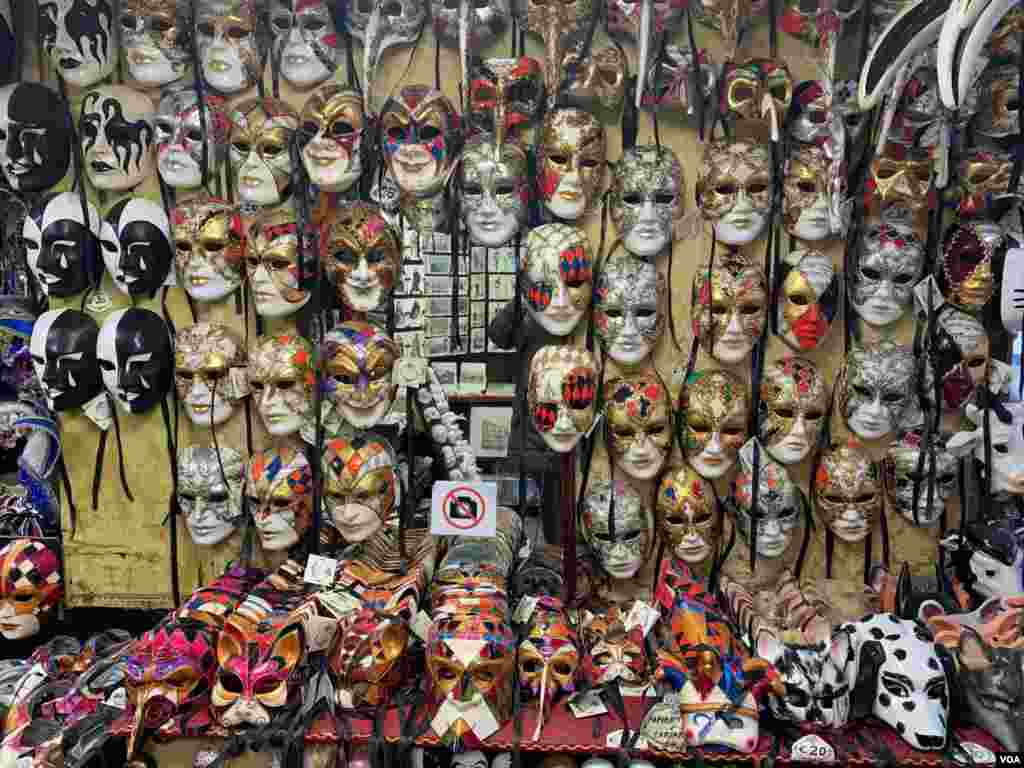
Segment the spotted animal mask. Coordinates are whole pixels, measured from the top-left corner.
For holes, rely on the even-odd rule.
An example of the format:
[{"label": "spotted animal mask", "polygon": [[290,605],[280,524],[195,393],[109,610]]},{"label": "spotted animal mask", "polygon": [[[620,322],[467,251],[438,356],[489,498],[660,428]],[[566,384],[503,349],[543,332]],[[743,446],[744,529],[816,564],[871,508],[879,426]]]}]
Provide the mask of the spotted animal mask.
[{"label": "spotted animal mask", "polygon": [[38,83],[20,82],[0,87],[0,170],[10,187],[20,193],[41,192],[57,184],[67,173],[71,158],[71,137],[66,118],[66,109],[58,93]]},{"label": "spotted animal mask", "polygon": [[675,228],[682,216],[684,207],[684,195],[682,166],[674,152],[666,147],[643,146],[627,149],[616,166],[611,183],[610,209],[611,217],[627,250],[640,257],[650,259],[664,251],[673,241]]},{"label": "spotted animal mask", "polygon": [[[230,125],[223,98],[204,92],[204,105],[200,108],[197,91],[190,84],[165,89],[158,106],[155,123],[157,154],[157,169],[161,178],[170,188],[195,189],[201,186],[220,165],[229,140]],[[205,121],[205,145],[203,130]],[[204,169],[204,147],[206,164]]]},{"label": "spotted animal mask", "polygon": [[642,566],[649,553],[654,538],[653,521],[649,505],[629,483],[619,480],[613,482],[599,480],[591,485],[584,500],[580,519],[583,537],[587,542],[604,571],[614,579],[624,580],[633,578]]},{"label": "spotted animal mask", "polygon": [[925,261],[925,246],[910,229],[886,223],[869,226],[861,236],[853,274],[848,277],[850,300],[853,308],[864,321],[873,326],[887,326],[897,321],[911,305],[913,297],[912,289],[921,276]]},{"label": "spotted animal mask", "polygon": [[639,364],[651,354],[664,330],[665,318],[664,302],[666,294],[665,279],[654,264],[637,258],[622,249],[605,258],[595,276],[593,319],[596,336],[609,357],[625,367]]},{"label": "spotted animal mask", "polygon": [[556,336],[568,336],[575,330],[590,304],[591,294],[593,256],[589,240],[582,230],[566,224],[554,223],[534,228],[528,235],[526,257],[520,267],[520,287],[528,312],[546,332]]},{"label": "spotted animal mask", "polygon": [[958,468],[957,458],[946,449],[946,437],[938,433],[932,434],[930,446],[925,450],[925,441],[920,430],[902,432],[889,446],[881,464],[886,494],[892,506],[906,519],[916,525],[927,526],[937,523],[945,510],[947,502],[957,492]]},{"label": "spotted animal mask", "polygon": [[105,318],[97,339],[96,354],[104,384],[112,399],[125,413],[144,413],[164,401],[171,388],[174,370],[171,332],[163,318],[151,310],[135,307],[112,312]]},{"label": "spotted animal mask", "polygon": [[340,300],[353,311],[363,313],[379,308],[390,295],[396,280],[401,260],[401,244],[397,234],[377,207],[367,203],[355,202],[333,208],[322,224],[319,238],[321,263]]},{"label": "spotted animal mask", "polygon": [[177,499],[191,537],[197,545],[206,546],[217,544],[229,537],[242,522],[242,508],[241,503],[244,468],[244,460],[239,452],[228,446],[218,447],[192,444],[179,450],[178,458]]},{"label": "spotted animal mask", "polygon": [[245,492],[248,497],[249,511],[253,516],[262,548],[267,551],[285,550],[300,541],[310,526],[312,514],[312,471],[304,452],[289,445],[280,450],[268,449],[255,453],[247,463]]},{"label": "spotted animal mask", "polygon": [[715,260],[713,268],[709,270],[707,263],[701,263],[694,275],[691,303],[694,312],[693,331],[703,348],[715,359],[727,364],[737,364],[748,357],[762,334],[766,321],[768,294],[765,274],[760,267],[737,256],[725,254]]},{"label": "spotted animal mask", "polygon": [[54,608],[62,599],[64,590],[59,557],[55,551],[41,541],[26,539],[16,539],[7,543],[0,551],[0,633],[6,640],[22,640],[36,635]]},{"label": "spotted animal mask", "polygon": [[809,352],[817,349],[827,335],[839,310],[841,286],[839,274],[835,269],[831,258],[817,250],[796,250],[787,254],[782,263],[782,299],[776,306],[778,331],[783,341],[796,351]]},{"label": "spotted animal mask", "polygon": [[276,437],[295,434],[309,423],[313,409],[313,392],[315,385],[314,357],[310,343],[302,337],[284,334],[261,338],[250,350],[248,375],[250,387],[264,425],[269,433]]},{"label": "spotted animal mask", "polygon": [[806,459],[817,444],[825,423],[830,401],[829,388],[821,371],[809,359],[787,356],[766,366],[761,378],[761,411],[759,415],[759,431],[762,444],[775,459],[785,465],[796,464]]},{"label": "spotted animal mask", "polygon": [[606,381],[604,397],[606,409],[608,447],[615,464],[630,477],[649,481],[659,474],[672,446],[672,411],[669,393],[658,377],[650,372],[642,372]]},{"label": "spotted animal mask", "polygon": [[[300,310],[309,301],[310,293],[300,281],[300,244],[299,227],[294,210],[285,208],[261,213],[250,226],[245,257],[247,276],[257,314],[266,317],[276,318],[289,316]],[[315,277],[316,263],[311,252],[307,257],[303,277],[307,279]]]},{"label": "spotted animal mask", "polygon": [[183,77],[191,63],[190,41],[192,20],[190,3],[164,0],[129,0],[121,6],[120,20],[122,45],[122,56],[132,79],[142,88],[153,88],[165,86]]},{"label": "spotted animal mask", "polygon": [[175,251],[172,241],[169,219],[162,205],[138,197],[125,199],[115,204],[107,214],[101,228],[100,243],[106,268],[120,292],[133,296],[153,297],[159,288],[164,285],[171,268]]},{"label": "spotted animal mask", "polygon": [[272,0],[269,9],[269,27],[274,38],[273,54],[277,59],[281,77],[295,88],[304,89],[312,88],[332,76],[339,61],[340,47],[333,16],[328,5],[320,0]]},{"label": "spotted animal mask", "polygon": [[[798,485],[789,476],[785,466],[775,460],[759,445],[759,469],[757,476],[756,558],[777,559],[787,552],[804,518],[805,501]],[[739,454],[739,469],[731,485],[729,504],[733,512],[737,529],[747,546],[755,549],[754,532],[754,447],[756,439],[752,439],[745,444]]]},{"label": "spotted animal mask", "polygon": [[370,433],[361,433],[358,437],[333,439],[325,444],[322,462],[324,481],[324,507],[335,527],[347,542],[362,542],[373,536],[393,515],[398,494],[397,462],[393,450],[387,441]]},{"label": "spotted animal mask", "polygon": [[547,113],[543,122],[539,153],[541,198],[546,209],[558,219],[572,221],[580,219],[595,203],[599,195],[606,171],[606,139],[602,124],[591,114],[576,108],[560,108]]},{"label": "spotted animal mask", "polygon": [[380,120],[383,152],[388,167],[402,193],[418,198],[429,198],[438,194],[443,188],[455,166],[462,140],[458,113],[444,93],[425,85],[404,86],[397,96],[388,100],[382,109]]},{"label": "spotted animal mask", "polygon": [[301,113],[302,160],[310,181],[325,192],[345,192],[354,185],[362,173],[362,144],[366,122],[361,95],[355,89],[334,85],[325,85],[313,93],[306,102]]},{"label": "spotted animal mask", "polygon": [[55,71],[68,83],[79,88],[85,88],[96,84],[112,73],[116,62],[116,39],[113,6],[105,0],[46,0],[38,4],[38,25],[41,48]]},{"label": "spotted animal mask", "polygon": [[656,515],[659,534],[673,556],[690,566],[695,566],[704,562],[717,550],[720,528],[718,502],[711,485],[691,467],[684,466],[664,474],[658,488],[656,500]]},{"label": "spotted animal mask", "polygon": [[685,428],[683,434],[683,453],[690,465],[705,479],[716,479],[723,476],[734,464],[740,448],[747,439],[747,423],[750,406],[746,386],[734,375],[725,371],[710,371],[694,371],[685,383],[680,408],[685,414]]},{"label": "spotted animal mask", "polygon": [[372,325],[356,321],[349,321],[326,333],[322,346],[322,356],[324,367],[323,385],[325,398],[335,404],[343,418],[350,424],[360,429],[372,428],[382,420],[390,409],[397,392],[397,385],[392,383],[393,366],[400,356],[399,347],[395,342]]},{"label": "spotted animal mask", "polygon": [[496,146],[493,135],[483,134],[469,139],[462,155],[460,170],[460,182],[462,193],[461,213],[472,243],[494,248],[508,243],[524,226],[527,220],[530,191],[527,150],[520,144],[511,140]]},{"label": "spotted animal mask", "polygon": [[912,406],[917,387],[917,362],[911,349],[886,340],[868,348],[853,348],[849,354],[837,385],[840,408],[850,429],[859,437],[866,440],[878,439],[891,433],[902,423],[905,415]]},{"label": "spotted animal mask", "polygon": [[233,206],[218,198],[197,198],[177,206],[171,213],[172,232],[175,244],[175,267],[177,281],[194,300],[201,302],[215,302],[221,300],[240,287],[242,282],[245,238],[241,217]]},{"label": "spotted animal mask", "polygon": [[86,94],[83,99],[80,120],[80,130],[86,175],[96,189],[120,192],[136,187],[152,173],[154,160],[156,110],[152,102],[147,96],[123,86],[102,86]]},{"label": "spotted animal mask", "polygon": [[768,147],[744,141],[715,141],[708,144],[703,155],[695,190],[696,202],[704,217],[713,223],[716,238],[727,245],[745,245],[758,238],[766,227],[771,207],[772,170]]},{"label": "spotted animal mask", "polygon": [[246,375],[247,355],[244,343],[237,333],[225,325],[217,323],[201,323],[178,330],[175,341],[175,384],[178,397],[190,421],[198,425],[213,426],[226,422],[231,416],[238,400],[247,395],[249,391]]},{"label": "spotted animal mask", "polygon": [[584,349],[560,346],[548,346],[536,351],[530,366],[527,395],[529,409],[534,427],[548,447],[559,453],[566,453],[572,450],[592,425],[594,419],[598,369],[592,354]]},{"label": "spotted animal mask", "polygon": [[878,467],[867,452],[854,439],[845,444],[834,444],[821,458],[814,480],[815,503],[822,521],[837,537],[848,542],[858,542],[870,535],[873,523],[882,511],[883,496]]},{"label": "spotted animal mask", "polygon": [[268,206],[280,204],[290,198],[292,167],[290,145],[293,133],[299,126],[299,114],[282,100],[267,98],[246,100],[230,111],[231,123],[229,157],[232,172],[235,176],[240,201],[251,205]]},{"label": "spotted animal mask", "polygon": [[62,298],[78,295],[97,282],[102,272],[102,262],[99,251],[100,221],[97,210],[87,202],[84,211],[80,197],[69,191],[43,197],[33,207],[23,223],[22,230],[28,267],[45,295]]},{"label": "spotted animal mask", "polygon": [[196,4],[196,45],[202,76],[207,86],[222,94],[229,96],[239,94],[254,86],[261,76],[260,64],[261,58],[257,34],[257,18],[255,6],[250,0],[199,0]]}]

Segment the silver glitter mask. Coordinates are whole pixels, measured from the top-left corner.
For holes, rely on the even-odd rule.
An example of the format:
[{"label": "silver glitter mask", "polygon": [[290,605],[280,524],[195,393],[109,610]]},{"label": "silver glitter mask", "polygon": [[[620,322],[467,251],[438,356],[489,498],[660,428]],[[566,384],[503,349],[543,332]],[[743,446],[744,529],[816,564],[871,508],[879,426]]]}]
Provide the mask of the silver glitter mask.
[{"label": "silver glitter mask", "polygon": [[[468,44],[473,51],[489,47],[501,37],[511,13],[511,0],[466,0],[469,6],[468,11],[469,28],[468,33]],[[450,47],[460,47],[460,0],[430,0],[430,6],[434,33],[441,43]]]},{"label": "silver glitter mask", "polygon": [[[758,505],[756,555],[766,558],[776,558],[785,553],[791,543],[794,532],[800,525],[804,514],[804,499],[797,484],[790,478],[785,467],[770,457],[759,444]],[[754,447],[756,438],[751,438],[739,452],[739,470],[732,484],[730,502],[738,531],[749,546],[751,542],[753,501]]]},{"label": "silver glitter mask", "polygon": [[595,278],[593,316],[596,336],[608,355],[620,365],[635,365],[648,357],[655,347],[664,329],[665,316],[663,308],[666,289],[664,276],[659,273],[654,264],[640,260],[622,249],[614,253],[603,262]]},{"label": "silver glitter mask", "polygon": [[666,147],[643,146],[626,149],[612,175],[610,209],[611,217],[627,250],[641,257],[650,258],[663,251],[672,242],[674,227],[682,216],[684,207],[683,170],[676,153]]},{"label": "silver glitter mask", "polygon": [[626,482],[619,480],[613,483],[606,480],[599,480],[593,484],[585,499],[581,516],[583,536],[608,574],[617,579],[628,579],[633,577],[641,567],[653,541],[653,517],[650,509],[636,490]]},{"label": "silver glitter mask", "polygon": [[913,289],[924,269],[925,251],[923,243],[910,229],[886,223],[871,225],[862,235],[854,272],[849,278],[850,299],[854,309],[867,324],[874,326],[887,326],[899,320],[912,303]]},{"label": "silver glitter mask", "polygon": [[240,452],[226,446],[221,447],[219,454],[215,447],[198,445],[185,447],[178,452],[178,466],[177,498],[179,506],[185,516],[189,532],[196,544],[203,545],[216,544],[229,536],[242,519],[241,496],[244,462]]},{"label": "silver glitter mask", "polygon": [[886,340],[867,348],[855,348],[850,352],[841,375],[840,406],[849,427],[858,437],[867,440],[880,439],[897,428],[912,405],[917,388],[917,361],[911,348]]}]

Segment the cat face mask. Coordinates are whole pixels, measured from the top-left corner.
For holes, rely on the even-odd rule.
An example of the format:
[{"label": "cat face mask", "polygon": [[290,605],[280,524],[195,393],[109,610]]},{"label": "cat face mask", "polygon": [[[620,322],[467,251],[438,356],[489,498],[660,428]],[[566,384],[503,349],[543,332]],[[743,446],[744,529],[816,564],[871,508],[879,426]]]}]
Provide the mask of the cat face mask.
[{"label": "cat face mask", "polygon": [[831,258],[816,250],[795,250],[787,254],[783,261],[782,300],[776,305],[778,331],[783,341],[795,350],[807,352],[817,349],[827,335],[838,312],[840,299],[840,277],[835,269]]},{"label": "cat face mask", "polygon": [[594,421],[597,380],[597,365],[591,353],[584,349],[559,346],[549,346],[539,349],[531,362],[527,394],[532,423],[544,442],[555,452],[564,453],[571,451],[590,428]]},{"label": "cat face mask", "polygon": [[[804,517],[804,500],[798,485],[790,477],[785,467],[773,459],[763,450],[759,450],[758,495],[756,553],[758,557],[770,559],[781,557],[788,549]],[[731,500],[737,529],[748,546],[753,546],[754,443],[752,439],[745,444],[739,454],[739,470],[731,485]]]},{"label": "cat face mask", "polygon": [[822,456],[814,481],[815,502],[822,519],[837,537],[847,542],[858,542],[870,535],[871,526],[882,510],[882,489],[877,466],[868,453],[855,441],[851,440],[848,444],[835,444]]},{"label": "cat face mask", "polygon": [[207,546],[219,543],[231,535],[242,520],[241,502],[244,468],[244,460],[239,452],[228,446],[221,446],[219,451],[213,446],[194,445],[181,448],[178,455],[178,474],[177,493],[178,505],[184,515],[189,534],[196,545]]},{"label": "cat face mask", "polygon": [[243,256],[245,239],[241,218],[234,207],[216,198],[197,198],[180,205],[172,210],[171,218],[175,248],[175,265],[177,281],[194,300],[202,302],[220,301],[241,286],[243,272]]},{"label": "cat face mask", "polygon": [[153,296],[165,282],[171,267],[174,254],[170,230],[170,223],[163,207],[143,198],[125,198],[110,209],[102,225],[100,241],[105,266],[115,285],[121,292],[133,296]]},{"label": "cat face mask", "polygon": [[650,509],[636,490],[623,480],[612,482],[601,480],[592,484],[583,502],[583,508],[580,519],[583,537],[594,552],[603,569],[614,579],[630,579],[638,572],[649,552],[654,537],[653,522]]},{"label": "cat face mask", "polygon": [[766,320],[768,295],[766,278],[762,269],[755,264],[724,254],[715,263],[709,274],[706,262],[699,266],[694,276],[691,305],[694,309],[693,330],[703,348],[716,359],[727,364],[737,364],[749,356],[762,333]]},{"label": "cat face mask", "polygon": [[277,99],[266,98],[248,100],[236,106],[230,113],[231,124],[229,157],[232,171],[236,177],[240,202],[263,206],[277,205],[288,199],[291,193],[291,178],[292,166],[289,148],[293,132],[299,127],[299,114],[285,102]]},{"label": "cat face mask", "polygon": [[226,422],[232,415],[236,402],[249,392],[246,377],[247,357],[244,342],[230,327],[216,323],[200,323],[178,330],[175,342],[175,382],[178,398],[183,405],[187,416],[193,423],[204,426],[214,426]]},{"label": "cat face mask", "polygon": [[391,446],[383,439],[369,433],[350,438],[340,438],[326,442],[322,461],[324,474],[324,507],[334,526],[347,543],[369,540],[392,516],[398,495],[398,478],[395,457]]},{"label": "cat face mask", "polygon": [[593,261],[590,243],[584,231],[570,225],[554,223],[540,226],[530,231],[527,243],[526,258],[520,268],[520,288],[528,311],[543,329],[555,336],[566,336],[572,333],[588,308],[591,298],[592,266]]},{"label": "cat face mask", "polygon": [[665,279],[654,264],[635,257],[621,249],[605,258],[595,278],[593,317],[595,334],[608,356],[623,366],[634,366],[646,359],[654,349],[664,329],[665,318],[664,301],[666,292]]},{"label": "cat face mask", "polygon": [[[246,273],[253,294],[256,313],[265,317],[284,317],[294,314],[308,302],[310,294],[299,282],[299,230],[294,210],[286,208],[260,214],[250,227],[246,251]],[[314,276],[316,267],[313,259],[309,259],[305,271],[305,276]]]},{"label": "cat face mask", "polygon": [[246,490],[250,511],[253,515],[262,548],[268,551],[284,550],[299,542],[310,526],[312,513],[312,472],[304,452],[291,446],[286,446],[280,450],[270,449],[258,452],[249,459],[246,471]]},{"label": "cat face mask", "polygon": [[153,171],[156,109],[149,97],[124,86],[102,86],[90,92],[83,97],[80,121],[80,130],[86,175],[96,190],[123,191],[137,187]]},{"label": "cat face mask", "polygon": [[882,223],[869,226],[861,237],[853,274],[848,276],[851,305],[865,323],[877,327],[890,325],[898,320],[912,304],[912,286],[918,282],[924,268],[925,258],[924,243],[908,228]]},{"label": "cat face mask", "polygon": [[610,206],[611,217],[628,251],[644,258],[651,258],[662,252],[672,241],[674,228],[683,215],[684,197],[682,167],[675,153],[666,147],[643,146],[625,150],[612,175]]},{"label": "cat face mask", "polygon": [[[158,106],[156,120],[157,170],[164,183],[173,188],[194,189],[202,185],[213,168],[218,168],[228,141],[230,126],[223,98],[204,92],[205,108],[200,110],[197,92],[191,85],[165,89]],[[206,130],[206,168],[202,165],[204,148],[202,124],[204,110]]]},{"label": "cat face mask", "polygon": [[687,465],[667,473],[662,479],[657,492],[656,513],[659,532],[673,556],[692,566],[705,562],[718,545],[718,504],[710,484]]},{"label": "cat face mask", "polygon": [[917,386],[917,362],[911,349],[887,340],[879,342],[871,348],[853,348],[849,354],[839,380],[839,405],[849,427],[857,436],[865,440],[878,439],[891,433],[900,425],[906,411],[911,407]]},{"label": "cat face mask", "polygon": [[346,422],[360,429],[368,429],[379,423],[389,411],[397,393],[397,385],[392,383],[392,372],[395,363],[400,356],[400,350],[395,342],[372,325],[355,321],[349,321],[328,332],[322,344],[322,358],[325,366],[323,379],[324,397],[335,405]]},{"label": "cat face mask", "polygon": [[58,412],[80,407],[101,393],[103,385],[96,357],[97,338],[99,330],[95,320],[86,313],[71,309],[58,309],[45,312],[36,319],[32,332],[30,347],[33,366],[50,409]]},{"label": "cat face mask", "polygon": [[540,189],[545,208],[558,219],[572,221],[582,218],[597,200],[606,172],[606,141],[603,125],[590,113],[574,108],[561,108],[549,112],[544,119],[538,160],[541,168]]},{"label": "cat face mask", "polygon": [[191,34],[191,4],[182,0],[127,0],[121,7],[120,23],[123,46],[122,55],[132,79],[143,89],[162,87],[182,77],[191,63],[191,55],[189,46]]},{"label": "cat face mask", "polygon": [[313,408],[313,391],[315,380],[313,353],[308,341],[298,336],[280,335],[263,338],[251,348],[249,358],[249,383],[264,425],[272,436],[282,436],[295,434],[308,422]]},{"label": "cat face mask", "polygon": [[351,188],[360,177],[362,170],[362,145],[365,123],[362,96],[355,89],[333,85],[326,85],[314,92],[304,105],[300,116],[303,143],[302,160],[310,181],[325,192],[343,192]]},{"label": "cat face mask", "polygon": [[716,479],[723,476],[734,464],[740,448],[747,439],[747,423],[750,406],[746,386],[734,375],[725,371],[711,371],[695,371],[686,382],[680,407],[686,410],[686,425],[683,437],[683,452],[688,463],[705,479]]},{"label": "cat face mask", "polygon": [[112,73],[116,60],[113,6],[106,0],[47,0],[38,4],[39,37],[43,52],[50,59],[50,64],[67,83],[80,88],[86,88],[99,82]]},{"label": "cat face mask", "polygon": [[494,137],[488,133],[471,138],[462,153],[460,172],[462,195],[461,214],[473,243],[489,247],[496,247],[507,243],[525,224],[528,212],[529,194],[527,152],[519,143],[507,141],[499,146],[494,143]]},{"label": "cat face mask", "polygon": [[174,367],[170,333],[164,320],[157,313],[141,308],[131,308],[115,311],[107,316],[99,333],[96,352],[104,385],[112,398],[126,413],[145,413],[165,398],[171,387]]},{"label": "cat face mask", "polygon": [[322,225],[320,235],[321,263],[341,302],[356,312],[364,313],[379,308],[390,295],[396,281],[401,260],[401,247],[398,235],[377,207],[367,203],[357,202],[342,205],[331,210]]},{"label": "cat face mask", "polygon": [[202,76],[208,86],[221,94],[230,95],[239,94],[255,85],[260,76],[260,54],[257,41],[257,18],[254,4],[248,0],[199,0],[196,4],[196,43]]},{"label": "cat face mask", "polygon": [[776,460],[786,465],[799,463],[809,456],[825,426],[825,417],[829,404],[829,390],[823,375],[810,360],[794,357],[785,357],[765,366],[761,382],[761,412],[759,418],[759,428],[762,444]]},{"label": "cat face mask", "polygon": [[45,295],[63,298],[78,295],[96,282],[102,270],[99,252],[100,219],[95,208],[87,203],[84,212],[79,196],[69,191],[42,198],[24,219],[22,234],[25,244],[28,266]]},{"label": "cat face mask", "polygon": [[429,198],[439,193],[448,179],[456,161],[461,142],[459,116],[451,102],[439,91],[424,85],[404,86],[397,96],[388,100],[382,110],[380,119],[384,157],[400,191],[418,198]]},{"label": "cat face mask", "polygon": [[743,141],[717,141],[708,144],[703,157],[695,189],[696,202],[706,220],[713,222],[716,238],[727,245],[744,245],[758,238],[766,227],[771,206],[771,191],[772,177],[770,155],[767,147]]},{"label": "cat face mask", "polygon": [[333,74],[339,59],[339,46],[333,17],[329,10],[328,5],[320,0],[274,0],[269,7],[269,27],[274,38],[273,53],[277,58],[282,78],[298,90],[310,88],[326,80]]},{"label": "cat face mask", "polygon": [[[933,525],[939,521],[949,499],[957,492],[958,466],[957,458],[946,449],[946,437],[937,433],[932,435],[930,449],[922,456],[925,451],[924,439],[920,431],[906,431],[891,443],[882,462],[882,471],[886,493],[892,506],[909,522],[923,526]],[[915,497],[917,507],[915,516]]]},{"label": "cat face mask", "polygon": [[0,87],[0,169],[11,188],[22,193],[41,192],[58,183],[67,174],[71,157],[71,136],[65,115],[65,108],[59,94],[39,83],[21,82]]},{"label": "cat face mask", "polygon": [[659,474],[671,449],[672,441],[672,410],[668,392],[656,376],[644,372],[608,381],[605,385],[605,394],[608,448],[614,462],[627,476],[648,481]]}]

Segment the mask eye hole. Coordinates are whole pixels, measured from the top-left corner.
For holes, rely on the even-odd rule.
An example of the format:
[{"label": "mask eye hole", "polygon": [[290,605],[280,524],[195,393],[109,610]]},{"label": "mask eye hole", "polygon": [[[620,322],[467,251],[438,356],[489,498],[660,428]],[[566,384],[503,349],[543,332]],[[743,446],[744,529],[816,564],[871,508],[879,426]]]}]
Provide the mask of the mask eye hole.
[{"label": "mask eye hole", "polygon": [[896,404],[902,401],[904,397],[901,393],[886,393],[882,398],[882,402],[889,404]]},{"label": "mask eye hole", "polygon": [[230,693],[238,694],[242,693],[244,687],[240,678],[236,675],[232,673],[222,673],[219,680],[221,687]]},{"label": "mask eye hole", "polygon": [[428,125],[422,127],[419,133],[420,139],[424,141],[432,141],[441,135],[441,131],[437,127]]},{"label": "mask eye hole", "polygon": [[767,184],[760,182],[753,182],[747,186],[747,190],[749,194],[754,195],[761,194],[767,191]]},{"label": "mask eye hole", "polygon": [[864,278],[873,281],[877,281],[881,279],[882,275],[880,271],[876,269],[869,267],[861,267],[861,273]]},{"label": "mask eye hole", "polygon": [[864,504],[872,502],[874,499],[874,494],[870,493],[865,493],[857,496],[854,501],[859,504]]},{"label": "mask eye hole", "polygon": [[655,193],[654,199],[657,205],[670,205],[674,203],[676,199],[676,195],[666,192]]},{"label": "mask eye hole", "polygon": [[971,358],[966,361],[966,367],[974,369],[984,366],[987,362],[985,358],[980,356],[978,357]]},{"label": "mask eye hole", "polygon": [[823,497],[825,501],[826,501],[832,504],[840,504],[844,503],[845,499],[841,496],[837,494],[833,493],[826,493]]},{"label": "mask eye hole", "polygon": [[807,113],[808,120],[813,124],[818,125],[824,124],[827,120],[827,113],[821,110],[813,110]]},{"label": "mask eye hole", "polygon": [[776,409],[776,413],[780,418],[790,419],[795,417],[795,412],[792,408],[788,407],[781,407]]},{"label": "mask eye hole", "polygon": [[536,659],[527,659],[522,664],[522,670],[525,674],[532,675],[536,674],[541,671],[541,665]]},{"label": "mask eye hole", "polygon": [[333,124],[331,128],[331,136],[338,138],[350,135],[355,131],[354,126],[347,122],[343,121],[338,121]]},{"label": "mask eye hole", "polygon": [[724,195],[732,195],[736,194],[737,188],[735,184],[729,183],[723,183],[716,186],[715,191],[717,194]]},{"label": "mask eye hole", "polygon": [[746,85],[739,85],[734,88],[732,92],[732,97],[735,102],[744,102],[752,100],[754,97],[754,90]]},{"label": "mask eye hole", "polygon": [[623,202],[628,205],[635,206],[643,205],[644,200],[644,195],[634,192],[632,193],[628,193],[623,196]]},{"label": "mask eye hole", "polygon": [[227,31],[227,36],[235,40],[241,40],[249,35],[249,31],[243,27],[237,26],[232,26]]},{"label": "mask eye hole", "polygon": [[233,149],[234,149],[239,153],[244,155],[248,155],[251,150],[251,143],[239,141],[232,144]]},{"label": "mask eye hole", "polygon": [[762,307],[758,304],[747,304],[743,305],[739,308],[741,314],[748,316],[756,314],[761,311]]},{"label": "mask eye hole", "polygon": [[548,158],[549,161],[556,165],[562,166],[566,165],[569,161],[569,157],[567,155],[559,154],[549,155]]},{"label": "mask eye hole", "polygon": [[809,181],[802,181],[797,184],[799,191],[805,194],[813,194],[817,191],[817,187],[813,182]]},{"label": "mask eye hole", "polygon": [[400,3],[392,2],[383,6],[382,10],[382,14],[392,17],[402,17],[402,7]]}]

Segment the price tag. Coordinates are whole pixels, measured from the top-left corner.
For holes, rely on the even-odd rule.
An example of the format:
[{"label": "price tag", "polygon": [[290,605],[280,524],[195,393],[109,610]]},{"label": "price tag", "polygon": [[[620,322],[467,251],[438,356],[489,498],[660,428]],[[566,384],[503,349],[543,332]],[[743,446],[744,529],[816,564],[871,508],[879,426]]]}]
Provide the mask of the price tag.
[{"label": "price tag", "polygon": [[604,702],[599,693],[595,691],[586,691],[588,692],[574,695],[568,702],[568,706],[575,718],[582,719],[608,713],[607,707]]},{"label": "price tag", "polygon": [[521,598],[517,606],[512,618],[513,623],[518,624],[527,624],[532,615],[539,599],[538,597],[528,595]]},{"label": "price tag", "polygon": [[797,740],[792,746],[790,757],[791,761],[826,763],[836,763],[836,758],[834,748],[816,734],[809,734]]},{"label": "price tag", "polygon": [[303,580],[307,583],[327,587],[332,586],[334,582],[337,565],[337,560],[333,558],[329,558],[314,554],[310,554],[307,560]]},{"label": "price tag", "polygon": [[317,594],[316,598],[320,605],[330,612],[336,617],[340,617],[362,608],[362,602],[357,598],[349,593],[338,591],[324,591]]}]

